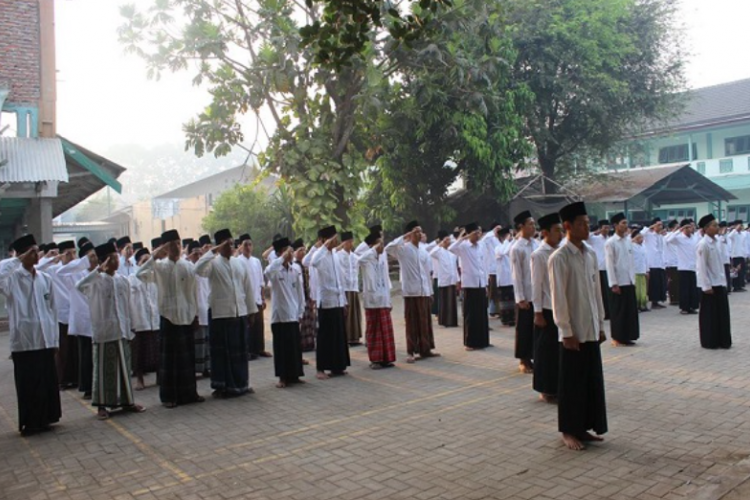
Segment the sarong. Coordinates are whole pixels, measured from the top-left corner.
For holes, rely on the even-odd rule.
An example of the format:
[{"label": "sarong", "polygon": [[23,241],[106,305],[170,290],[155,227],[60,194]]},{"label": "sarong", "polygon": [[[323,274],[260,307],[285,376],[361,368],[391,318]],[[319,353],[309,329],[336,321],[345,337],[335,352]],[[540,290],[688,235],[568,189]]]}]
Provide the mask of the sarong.
[{"label": "sarong", "polygon": [[726,289],[723,287],[713,287],[713,294],[702,293],[699,315],[699,321],[700,343],[703,348],[712,349],[722,348],[727,350],[732,346],[730,312]]},{"label": "sarong", "polygon": [[19,432],[23,433],[46,429],[49,425],[58,422],[62,416],[59,389],[55,360],[55,349],[44,349],[40,350],[11,352],[14,368],[14,375],[18,406]]},{"label": "sarong", "polygon": [[438,291],[439,305],[438,320],[438,324],[445,327],[458,327],[456,286],[453,285],[445,287],[440,287]]},{"label": "sarong", "polygon": [[636,299],[637,307],[639,311],[646,310],[648,305],[647,284],[647,276],[644,274],[636,274]]},{"label": "sarong", "polygon": [[334,372],[343,372],[350,364],[350,358],[344,322],[344,307],[336,308],[322,308],[318,309],[319,327],[317,337],[316,362],[316,369],[320,372],[327,370]]},{"label": "sarong", "polygon": [[[679,273],[676,267],[670,267],[666,269],[666,273],[668,277],[668,281],[669,301],[670,305],[675,305],[679,304],[680,287],[679,280]],[[652,277],[653,280],[653,274]]]},{"label": "sarong", "polygon": [[726,280],[727,294],[731,293],[732,287],[731,268],[731,264],[727,263],[724,264],[725,274]]},{"label": "sarong", "polygon": [[281,381],[288,382],[296,380],[300,377],[304,376],[299,326],[299,322],[285,322],[283,323],[272,323],[271,328],[273,339],[273,349],[275,374]]},{"label": "sarong", "polygon": [[600,435],[608,431],[606,411],[605,392],[600,346],[598,342],[581,342],[579,351],[569,350],[560,345],[560,361],[558,397],[558,428],[560,432],[580,437],[584,432],[591,430]]},{"label": "sarong", "polygon": [[431,349],[435,348],[433,329],[430,315],[431,297],[404,297],[404,307],[405,313],[407,352],[410,356],[414,355],[429,356]]},{"label": "sarong", "polygon": [[92,341],[91,337],[78,336],[79,368],[78,387],[80,392],[86,394],[90,394],[92,390],[93,366]]},{"label": "sarong", "polygon": [[679,282],[680,286],[679,299],[679,306],[681,311],[692,311],[697,310],[700,302],[700,290],[697,286],[696,274],[695,271],[687,271],[681,270],[679,273]]},{"label": "sarong", "polygon": [[345,308],[345,325],[347,341],[351,344],[356,344],[361,342],[362,332],[362,309],[360,303],[359,293],[349,291],[345,292],[348,305]]},{"label": "sarong", "polygon": [[144,374],[158,371],[159,363],[159,335],[157,331],[143,331],[139,332],[135,332],[135,336],[131,344],[132,366],[134,374],[142,376]]},{"label": "sarong", "polygon": [[741,257],[732,257],[732,263],[733,267],[738,268],[737,277],[733,279],[733,291],[736,291],[740,289],[744,289],[746,281],[745,279],[746,275],[746,260]]},{"label": "sarong", "polygon": [[264,333],[265,335],[264,315],[264,311],[259,308],[258,312],[248,316],[247,325],[247,338],[248,354],[258,356],[266,351]]},{"label": "sarong", "polygon": [[77,336],[72,335],[68,335],[68,324],[58,323],[59,327],[59,347],[55,356],[58,380],[61,388],[78,387],[78,355]]},{"label": "sarong", "polygon": [[237,396],[247,393],[249,389],[249,373],[247,355],[247,346],[245,341],[246,325],[245,318],[234,317],[236,318],[209,318],[210,329],[209,342],[210,348],[211,388],[227,395]]},{"label": "sarong", "polygon": [[195,373],[195,356],[194,335],[192,325],[175,325],[165,318],[161,316],[160,331],[161,336],[160,347],[160,364],[159,368],[160,392],[160,400],[164,403],[185,404],[196,402],[199,397],[197,393]]},{"label": "sarong", "polygon": [[133,406],[134,400],[130,376],[131,363],[130,356],[130,348],[126,340],[121,339],[116,341],[101,343],[93,343],[93,382],[92,405],[98,407],[106,407],[115,408]]},{"label": "sarong", "polygon": [[489,276],[487,290],[486,288],[489,307],[489,311],[488,311],[490,315],[500,315],[499,299],[500,301],[499,291],[497,285],[497,281],[496,274],[490,274]]},{"label": "sarong", "polygon": [[610,318],[610,310],[609,299],[610,291],[608,281],[608,276],[606,270],[599,270],[600,278],[601,292],[605,315],[604,319],[607,320]]},{"label": "sarong", "polygon": [[437,300],[433,300],[431,311],[431,315],[439,315],[440,299],[438,292],[439,290],[438,282],[437,278],[433,278],[432,282],[433,288],[433,296]]},{"label": "sarong", "polygon": [[393,326],[390,308],[374,308],[372,309],[365,309],[366,323],[366,345],[370,362],[384,364],[393,363],[396,359],[396,352]]},{"label": "sarong", "polygon": [[302,352],[309,352],[315,350],[315,341],[317,333],[317,308],[314,300],[307,300],[306,303],[304,313],[300,323],[301,343]]},{"label": "sarong", "polygon": [[521,360],[527,361],[533,359],[534,349],[534,326],[533,322],[534,316],[533,308],[530,303],[529,309],[522,309],[516,306],[515,351],[515,358]]},{"label": "sarong", "polygon": [[634,285],[620,286],[620,294],[611,293],[610,297],[611,331],[612,339],[625,344],[631,343],[639,338],[639,318],[636,301],[636,293]]},{"label": "sarong", "polygon": [[464,343],[465,347],[482,349],[489,346],[489,322],[486,290],[483,286],[482,288],[464,288],[463,319]]},{"label": "sarong", "polygon": [[191,326],[191,330],[193,331],[195,355],[195,373],[204,373],[210,370],[210,361],[211,357],[210,350],[210,329],[208,325],[203,326],[199,324],[197,318]]},{"label": "sarong", "polygon": [[557,394],[558,390],[559,376],[559,355],[560,345],[558,337],[558,329],[554,322],[553,314],[551,310],[543,309],[542,313],[546,322],[546,327],[534,326],[534,358],[533,389],[539,393],[553,396]]},{"label": "sarong", "polygon": [[510,326],[514,326],[516,313],[515,310],[515,303],[514,290],[512,285],[502,286],[498,287],[500,300],[499,303],[500,311],[500,318],[503,325]]},{"label": "sarong", "polygon": [[[666,302],[667,289],[668,285],[667,276],[669,269],[674,269],[676,275],[676,268],[667,268],[667,270],[660,268],[649,268],[648,291],[648,297],[651,302]],[[672,286],[671,283],[669,286],[670,302],[672,298]],[[669,279],[672,280],[672,275],[669,273]]]}]

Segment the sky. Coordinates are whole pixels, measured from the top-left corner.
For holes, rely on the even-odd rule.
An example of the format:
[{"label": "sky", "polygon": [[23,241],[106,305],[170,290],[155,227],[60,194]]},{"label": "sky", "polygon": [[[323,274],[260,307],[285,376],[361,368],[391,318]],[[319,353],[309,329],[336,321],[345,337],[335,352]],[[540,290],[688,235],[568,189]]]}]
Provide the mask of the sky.
[{"label": "sky", "polygon": [[[122,23],[118,7],[127,2],[142,7],[150,6],[154,0],[59,0],[55,2],[58,80],[58,133],[95,151],[105,151],[114,144],[138,144],[144,146],[183,142],[182,124],[203,109],[211,100],[206,90],[192,87],[190,73],[165,74],[159,82],[147,80],[145,62],[133,55],[126,55],[117,38],[117,29]],[[747,20],[750,16],[750,0],[682,0],[680,10],[687,34],[686,47],[691,54],[687,72],[689,87],[696,88],[750,77],[750,63],[740,55],[746,45]],[[255,130],[245,130],[245,137],[252,138]]]}]

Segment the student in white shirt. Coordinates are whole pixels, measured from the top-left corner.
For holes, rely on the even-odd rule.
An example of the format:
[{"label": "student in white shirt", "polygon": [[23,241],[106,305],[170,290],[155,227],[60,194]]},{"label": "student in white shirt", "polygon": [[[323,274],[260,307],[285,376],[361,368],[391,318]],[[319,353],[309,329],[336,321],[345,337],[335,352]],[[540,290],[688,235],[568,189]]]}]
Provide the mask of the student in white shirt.
[{"label": "student in white shirt", "polygon": [[124,410],[140,413],[146,410],[142,406],[135,404],[130,376],[131,370],[130,342],[132,335],[130,317],[130,300],[131,292],[128,278],[116,273],[120,261],[115,244],[106,243],[95,248],[99,265],[76,284],[76,288],[88,298],[90,305],[93,336],[93,355],[94,377],[92,403],[98,410],[98,419],[103,420],[110,417],[109,409],[120,408]]},{"label": "student in white shirt", "polygon": [[534,310],[531,301],[532,297],[531,276],[531,254],[534,249],[532,238],[536,231],[535,221],[528,210],[517,215],[513,220],[518,233],[517,238],[513,244],[510,252],[511,268],[516,306],[516,323],[515,356],[519,361],[519,368],[522,373],[533,373],[533,361]]},{"label": "student in white shirt", "polygon": [[487,290],[487,294],[489,307],[488,312],[490,316],[499,316],[499,293],[497,287],[497,261],[495,257],[495,249],[500,243],[498,237],[499,232],[502,228],[498,222],[492,222],[487,232],[482,237],[481,241],[484,248],[485,269],[488,277]]},{"label": "student in white shirt", "polygon": [[[303,293],[305,301],[304,313],[300,321],[300,332],[302,352],[309,352],[315,350],[315,344],[317,333],[317,307],[316,302],[312,297],[311,281],[310,277],[312,272],[304,262],[309,252],[306,247],[302,238],[296,240],[292,243],[292,247],[294,254],[294,264],[299,269],[303,283]],[[303,365],[309,364],[307,360],[303,358]],[[315,248],[313,246],[310,251]]]},{"label": "student in white shirt", "polygon": [[[196,292],[197,318],[197,325],[193,323],[195,355],[195,373],[199,373],[205,378],[210,377],[210,369],[209,314],[210,305],[209,301],[211,289],[209,279],[203,276],[195,274]],[[199,241],[193,241],[188,244],[186,251],[185,259],[195,265],[201,257],[207,252],[211,251],[212,246],[210,237],[204,245]]]},{"label": "student in white shirt", "polygon": [[745,241],[747,238],[747,233],[743,231],[743,221],[739,219],[732,223],[732,228],[729,232],[728,236],[730,252],[732,259],[732,264],[737,271],[737,275],[733,280],[733,291],[736,292],[746,291],[746,285],[745,281],[746,271],[746,254]]},{"label": "student in white shirt", "polygon": [[412,221],[405,225],[405,234],[389,243],[385,249],[386,253],[399,261],[405,315],[407,350],[407,363],[414,363],[418,355],[421,359],[438,356],[433,350],[435,346],[431,315],[432,286],[430,273],[431,269],[431,259],[428,253],[420,247],[422,231],[418,221]]},{"label": "student in white shirt", "polygon": [[643,242],[642,247],[645,254],[648,271],[648,298],[652,303],[652,309],[662,309],[666,307],[660,303],[666,301],[668,283],[665,259],[665,246],[663,233],[663,223],[659,217],[652,219],[650,226],[642,229],[641,232]]},{"label": "student in white shirt", "polygon": [[304,313],[305,303],[301,270],[298,266],[294,265],[293,249],[288,238],[280,238],[273,242],[274,251],[279,257],[268,265],[265,274],[271,287],[272,299],[271,326],[273,337],[274,362],[275,374],[279,379],[276,387],[283,388],[291,384],[301,383],[300,377],[304,376],[299,323]]},{"label": "student in white shirt", "polygon": [[334,253],[334,257],[342,273],[342,276],[346,298],[345,315],[345,324],[347,340],[350,346],[361,345],[362,331],[362,311],[359,293],[359,271],[358,258],[357,254],[353,252],[353,233],[349,231],[345,231],[341,233],[341,243]]},{"label": "student in white shirt", "polygon": [[696,283],[696,248],[699,237],[694,234],[694,225],[692,221],[687,218],[680,222],[679,229],[667,235],[664,242],[675,250],[677,257],[677,267],[679,274],[679,305],[681,314],[697,314],[697,310],[699,303],[699,290]]},{"label": "student in white shirt", "polygon": [[438,233],[438,244],[429,252],[433,262],[433,266],[438,282],[438,325],[445,327],[454,327],[458,326],[457,302],[457,284],[459,283],[458,264],[458,257],[447,249],[452,241],[451,235],[446,230],[440,230]]},{"label": "student in white shirt", "polygon": [[134,257],[134,250],[132,242],[129,236],[125,236],[118,239],[116,243],[116,247],[119,254],[119,266],[117,270],[118,274],[128,277],[135,274],[136,270],[136,265]]},{"label": "student in white shirt", "polygon": [[[679,221],[672,220],[667,224],[667,228],[663,232],[664,249],[663,254],[663,259],[667,276],[668,284],[669,305],[679,305],[679,292],[680,288],[679,281],[679,272],[677,268],[677,256],[673,245],[666,245],[666,238],[674,231],[679,231]],[[653,300],[650,295],[652,303],[652,309],[659,308],[654,305]]]},{"label": "student in white shirt", "polygon": [[361,253],[359,260],[359,265],[362,269],[363,297],[366,319],[366,343],[371,369],[377,369],[392,367],[396,359],[394,332],[391,314],[392,307],[390,292],[390,281],[387,260],[384,253],[384,247],[380,232],[372,232],[364,239],[369,249]]},{"label": "student in white shirt", "polygon": [[333,254],[333,250],[338,244],[338,236],[335,226],[329,226],[320,230],[319,235],[322,239],[316,244],[317,248],[311,262],[311,266],[317,270],[317,274],[319,293],[319,308],[318,312],[319,324],[316,354],[316,378],[323,380],[330,377],[325,371],[330,371],[331,375],[346,375],[346,369],[350,364],[350,358],[346,335],[344,311],[346,304],[343,276],[343,272]]},{"label": "student in white shirt", "polygon": [[705,234],[697,246],[697,262],[696,269],[698,285],[702,292],[701,296],[699,320],[700,339],[701,347],[709,349],[728,349],[732,346],[730,312],[725,283],[725,277],[722,252],[717,243],[718,224],[713,215],[709,214],[700,219],[699,225]]},{"label": "student in white shirt", "polygon": [[242,260],[233,256],[234,242],[231,232],[226,228],[216,232],[214,236],[216,246],[202,256],[195,265],[195,274],[208,278],[210,285],[210,295],[209,342],[211,353],[211,386],[214,391],[213,396],[222,398],[239,396],[253,392],[249,385],[249,380],[246,337],[247,333],[247,315],[256,313],[257,309],[252,281],[246,265]]},{"label": "student in white shirt", "polygon": [[532,300],[534,315],[534,360],[533,389],[540,394],[540,399],[549,403],[555,403],[557,399],[559,375],[559,358],[560,354],[559,333],[553,318],[548,266],[549,257],[558,247],[563,236],[561,219],[557,213],[542,216],[538,222],[543,240],[541,244],[531,255]]},{"label": "student in white shirt", "polygon": [[616,233],[606,241],[605,247],[607,274],[611,293],[609,298],[610,302],[611,335],[613,346],[625,346],[632,345],[639,338],[640,330],[635,285],[635,269],[632,245],[630,240],[628,222],[624,213],[618,213],[611,217],[611,223]]},{"label": "student in white shirt", "polygon": [[14,241],[11,245],[16,257],[4,260],[0,266],[0,292],[6,297],[9,319],[11,357],[13,361],[19,420],[19,432],[24,435],[46,430],[61,418],[61,408],[55,358],[59,336],[55,305],[55,296],[52,279],[45,272],[36,270],[35,265],[39,262],[38,249],[33,235],[26,235]]},{"label": "student in white shirt", "polygon": [[598,221],[598,230],[589,236],[587,243],[594,251],[597,257],[597,262],[600,273],[601,292],[605,313],[604,319],[608,320],[610,316],[609,303],[609,285],[607,279],[605,256],[605,244],[610,236],[610,221],[607,219],[602,219]]},{"label": "student in white shirt", "polygon": [[509,327],[515,327],[516,315],[515,309],[516,307],[510,257],[510,251],[514,242],[510,229],[506,227],[501,229],[498,233],[499,244],[495,248],[495,257],[497,264],[497,282],[499,301],[499,307],[498,311],[502,325]]},{"label": "student in white shirt", "polygon": [[464,295],[463,320],[464,344],[466,351],[472,351],[476,349],[483,349],[490,346],[489,337],[488,304],[486,283],[487,273],[485,266],[485,248],[481,239],[481,231],[476,223],[471,223],[466,225],[456,241],[449,246],[448,250],[458,256],[462,264],[461,282]]},{"label": "student in white shirt", "polygon": [[[600,277],[596,255],[585,242],[589,235],[589,219],[583,202],[576,202],[561,209],[560,214],[568,241],[551,255],[548,263],[553,316],[557,325],[562,346],[560,358],[558,402],[558,427],[565,445],[572,450],[583,450],[586,443],[602,441],[601,435],[608,431],[606,411],[604,382],[600,344],[606,340],[604,329],[604,309],[601,296]],[[590,434],[592,429],[597,435]]]},{"label": "student in white shirt", "polygon": [[160,365],[159,370],[160,400],[168,408],[174,408],[179,405],[206,401],[203,397],[198,395],[195,376],[195,354],[193,324],[197,315],[195,270],[193,263],[181,258],[182,251],[178,230],[168,230],[161,235],[162,245],[155,249],[150,259],[145,262],[135,274],[140,279],[150,279],[151,270],[159,291],[160,333]]},{"label": "student in white shirt", "polygon": [[252,255],[254,246],[252,238],[249,234],[245,233],[239,237],[239,251],[238,258],[246,264],[254,289],[254,298],[257,308],[257,312],[248,316],[248,329],[247,342],[249,359],[254,360],[260,357],[272,357],[271,353],[266,350],[264,334],[265,330],[264,326],[265,296],[265,282],[261,260]]},{"label": "student in white shirt", "polygon": [[[142,280],[133,274],[128,277],[131,293],[130,308],[131,326],[135,335],[131,343],[131,351],[133,359],[133,371],[136,377],[136,385],[135,390],[145,389],[144,374],[158,371],[159,363],[159,331],[158,290],[154,280]],[[150,252],[145,248],[140,248],[134,256],[138,268],[144,264],[150,257]]]},{"label": "student in white shirt", "polygon": [[636,299],[637,307],[639,312],[648,312],[648,288],[649,272],[647,252],[644,243],[644,239],[641,229],[634,229],[631,233],[631,238],[633,251],[633,255],[636,283]]}]

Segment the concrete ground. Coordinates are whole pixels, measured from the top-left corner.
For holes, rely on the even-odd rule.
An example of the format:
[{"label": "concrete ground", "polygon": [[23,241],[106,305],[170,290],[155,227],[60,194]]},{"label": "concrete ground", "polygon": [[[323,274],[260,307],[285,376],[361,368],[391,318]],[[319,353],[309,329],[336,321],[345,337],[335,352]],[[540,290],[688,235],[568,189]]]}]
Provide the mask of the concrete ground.
[{"label": "concrete ground", "polygon": [[[586,499],[637,500],[676,499],[735,500],[750,498],[750,398],[750,351],[746,323],[750,309],[750,293],[730,295],[735,346],[730,351],[706,351],[698,345],[697,316],[680,316],[676,307],[641,314],[642,339],[635,348],[603,347],[610,431],[604,443],[578,453],[563,448],[557,432],[556,407],[540,402],[530,388],[531,376],[519,374],[513,355],[513,331],[491,319],[493,348],[474,352],[463,351],[461,328],[436,328],[437,349],[444,357],[405,365],[402,300],[397,296],[393,313],[400,359],[396,368],[377,371],[369,370],[365,347],[351,348],[352,366],[347,377],[316,381],[312,367],[307,367],[307,384],[282,390],[274,388],[273,361],[265,358],[249,363],[254,395],[170,409],[160,406],[152,375],[147,390],[136,393],[138,402],[148,407],[147,413],[116,415],[108,421],[97,421],[93,410],[74,390],[62,393],[63,419],[51,432],[26,438],[17,433],[17,411],[7,333],[0,334],[0,498],[5,499],[275,499]],[[199,393],[210,396],[209,381],[199,380]]]}]

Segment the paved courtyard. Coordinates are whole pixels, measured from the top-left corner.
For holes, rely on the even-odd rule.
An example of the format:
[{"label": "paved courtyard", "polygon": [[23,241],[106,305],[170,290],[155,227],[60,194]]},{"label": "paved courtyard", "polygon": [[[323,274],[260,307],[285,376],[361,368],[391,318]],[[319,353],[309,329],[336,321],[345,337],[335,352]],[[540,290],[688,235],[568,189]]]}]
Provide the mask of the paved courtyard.
[{"label": "paved courtyard", "polygon": [[[170,409],[159,406],[153,375],[147,381],[151,387],[137,394],[137,401],[149,407],[145,414],[116,415],[108,421],[96,421],[94,410],[73,391],[62,393],[63,419],[51,432],[22,439],[17,432],[16,405],[7,333],[0,334],[0,498],[5,499],[287,499],[613,499],[717,499],[736,500],[750,498],[750,459],[750,344],[747,340],[750,295],[731,294],[734,346],[730,351],[712,352],[699,348],[696,316],[681,316],[674,307],[641,315],[642,337],[636,348],[615,348],[608,344],[603,347],[610,431],[605,442],[581,453],[564,450],[556,430],[556,407],[540,402],[530,388],[531,376],[519,374],[513,355],[513,331],[491,319],[493,348],[476,352],[463,351],[461,328],[436,329],[437,349],[444,357],[378,371],[369,370],[365,347],[353,347],[350,375],[326,381],[315,380],[313,367],[307,367],[307,384],[282,390],[274,388],[273,361],[267,358],[249,363],[254,395]],[[402,299],[395,298],[394,318],[401,361],[404,357]],[[199,393],[210,396],[209,381],[199,380]]]}]

